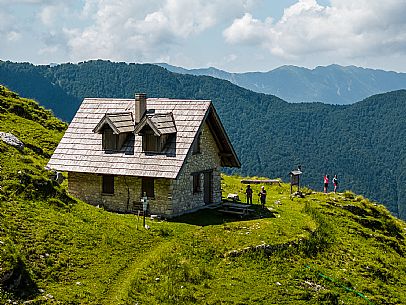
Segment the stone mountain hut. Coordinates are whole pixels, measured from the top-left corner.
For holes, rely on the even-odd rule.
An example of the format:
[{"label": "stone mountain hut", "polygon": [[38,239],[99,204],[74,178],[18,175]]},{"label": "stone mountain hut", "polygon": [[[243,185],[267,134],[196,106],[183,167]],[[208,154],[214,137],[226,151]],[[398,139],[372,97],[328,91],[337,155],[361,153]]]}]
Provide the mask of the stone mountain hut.
[{"label": "stone mountain hut", "polygon": [[146,98],[146,94],[136,94],[135,99],[85,98],[50,160],[47,166],[52,169],[68,172],[68,187],[69,193],[92,205],[98,205],[112,211],[132,213],[139,209],[141,199],[145,193],[149,200],[148,213],[171,217],[199,209],[209,204],[221,202],[221,188],[220,167],[240,167],[240,162],[236,154],[212,103],[208,100],[184,100],[156,98]]}]

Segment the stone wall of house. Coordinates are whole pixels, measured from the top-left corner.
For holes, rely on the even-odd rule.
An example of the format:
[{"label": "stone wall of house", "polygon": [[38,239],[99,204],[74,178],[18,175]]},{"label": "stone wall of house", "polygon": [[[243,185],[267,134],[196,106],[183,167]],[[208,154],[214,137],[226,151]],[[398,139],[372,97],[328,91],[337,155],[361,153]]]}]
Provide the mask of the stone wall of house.
[{"label": "stone wall of house", "polygon": [[[212,202],[217,203],[221,202],[220,159],[218,155],[219,151],[209,127],[205,124],[202,131],[201,138],[201,153],[193,155],[190,150],[177,180],[174,180],[172,198],[173,206],[172,215],[178,215],[201,208],[205,205],[204,198],[204,171],[212,171]],[[193,193],[193,178],[192,173],[195,173],[200,172],[200,186],[201,192]]]},{"label": "stone wall of house", "polygon": [[[204,172],[209,170],[212,174],[212,191],[211,202],[216,203],[221,202],[220,159],[218,155],[218,148],[207,124],[204,124],[201,136],[201,153],[193,155],[191,150],[182,168],[177,179],[155,179],[154,184],[155,194],[155,198],[149,198],[149,213],[161,215],[170,217],[199,209],[205,205],[204,198]],[[130,176],[114,176],[114,194],[102,194],[102,175],[84,173],[68,172],[68,187],[70,194],[92,205],[98,205],[108,210],[120,212],[132,212],[134,209],[134,205],[140,205],[142,178]],[[193,178],[192,173],[199,173],[200,177],[200,186],[201,192],[193,193]]]},{"label": "stone wall of house", "polygon": [[[114,194],[102,194],[102,175],[84,173],[68,172],[68,189],[70,194],[92,205],[98,205],[108,210],[119,212],[133,212],[141,202],[141,190],[142,180],[140,177],[126,176],[114,176]],[[172,204],[171,202],[173,179],[161,179],[154,180],[155,198],[149,198],[149,205],[148,210],[150,214],[167,215],[172,214]]]}]

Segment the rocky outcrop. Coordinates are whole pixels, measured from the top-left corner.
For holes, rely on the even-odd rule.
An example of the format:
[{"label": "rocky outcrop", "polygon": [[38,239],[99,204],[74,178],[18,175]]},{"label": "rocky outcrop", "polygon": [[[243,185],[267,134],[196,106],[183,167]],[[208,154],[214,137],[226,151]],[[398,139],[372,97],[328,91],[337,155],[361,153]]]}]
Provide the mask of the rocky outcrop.
[{"label": "rocky outcrop", "polygon": [[21,141],[15,136],[13,134],[4,132],[0,132],[0,139],[7,144],[12,146],[16,148],[21,151],[22,151],[24,147],[24,143]]}]

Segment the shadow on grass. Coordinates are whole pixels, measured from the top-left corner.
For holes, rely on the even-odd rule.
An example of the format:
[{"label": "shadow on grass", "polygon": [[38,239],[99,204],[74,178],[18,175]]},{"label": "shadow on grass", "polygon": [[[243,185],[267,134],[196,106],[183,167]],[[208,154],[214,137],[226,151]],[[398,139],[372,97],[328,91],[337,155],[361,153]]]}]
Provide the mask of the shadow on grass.
[{"label": "shadow on grass", "polygon": [[216,209],[203,209],[196,212],[183,215],[173,218],[168,221],[173,222],[177,222],[200,226],[216,225],[220,225],[226,223],[240,221],[246,221],[255,219],[270,218],[276,218],[275,214],[277,214],[277,211],[272,211],[266,208],[264,209],[259,205],[254,204],[249,208],[255,211],[250,214],[245,216],[224,213],[219,211],[220,207]]},{"label": "shadow on grass", "polygon": [[24,262],[20,258],[15,267],[8,275],[9,276],[4,276],[0,283],[4,290],[10,293],[15,297],[22,300],[31,298],[39,294],[38,288],[36,284],[31,277],[31,275],[26,266]]}]

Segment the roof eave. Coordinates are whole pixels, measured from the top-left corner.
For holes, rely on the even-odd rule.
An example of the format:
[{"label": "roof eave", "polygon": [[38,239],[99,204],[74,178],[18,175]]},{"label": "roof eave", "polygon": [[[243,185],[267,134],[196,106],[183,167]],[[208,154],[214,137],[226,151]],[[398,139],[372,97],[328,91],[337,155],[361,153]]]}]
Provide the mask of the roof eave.
[{"label": "roof eave", "polygon": [[[218,130],[220,132],[220,136],[223,136],[230,151],[224,153],[220,153],[221,166],[224,167],[235,167],[239,168],[241,167],[241,163],[237,155],[229,138],[219,117],[212,103],[210,103],[210,106],[208,111],[208,115],[211,114],[213,115],[213,119],[215,120],[217,124]],[[222,145],[220,141],[218,136],[214,138],[216,141],[218,146],[221,147]],[[212,126],[213,129],[217,126]],[[219,134],[217,133],[213,133],[217,135]]]}]

